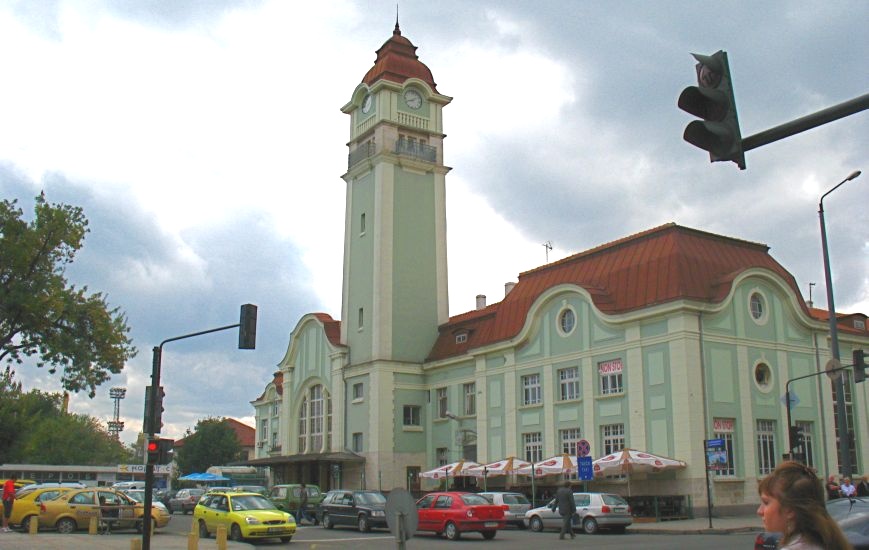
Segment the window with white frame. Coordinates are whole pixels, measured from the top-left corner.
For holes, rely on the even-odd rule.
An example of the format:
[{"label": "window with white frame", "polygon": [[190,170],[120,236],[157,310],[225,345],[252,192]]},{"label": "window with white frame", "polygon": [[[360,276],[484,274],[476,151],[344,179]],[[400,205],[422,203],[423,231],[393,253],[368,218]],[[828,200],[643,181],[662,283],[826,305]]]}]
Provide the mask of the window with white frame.
[{"label": "window with white frame", "polygon": [[559,437],[561,444],[562,453],[565,453],[574,456],[578,456],[578,443],[581,438],[581,430],[578,428],[571,428],[559,430]]},{"label": "window with white frame", "polygon": [[310,393],[310,413],[309,422],[312,451],[318,452],[322,449],[323,439],[324,412],[323,389],[322,385],[316,385],[311,388]]},{"label": "window with white frame", "polygon": [[713,421],[713,439],[723,439],[726,453],[726,463],[719,466],[715,473],[716,476],[725,477],[732,477],[736,475],[735,465],[734,442],[735,419],[731,418],[715,418]]},{"label": "window with white frame", "polygon": [[414,405],[403,405],[403,426],[421,426],[421,407]]},{"label": "window with white frame", "polygon": [[438,418],[447,418],[448,407],[447,388],[443,387],[444,388],[436,388],[436,404],[437,408]]},{"label": "window with white frame", "polygon": [[474,382],[463,384],[463,415],[467,416],[476,415],[476,387]]},{"label": "window with white frame", "polygon": [[523,375],[521,378],[523,394],[522,403],[524,405],[533,405],[541,403],[542,399],[542,392],[540,384],[540,374]]},{"label": "window with white frame", "polygon": [[577,399],[580,397],[579,388],[579,370],[576,366],[558,370],[559,384],[559,399],[563,401]]},{"label": "window with white frame", "polygon": [[352,387],[352,397],[354,401],[358,400],[362,400],[364,397],[364,384],[360,382],[361,383],[354,383]]},{"label": "window with white frame", "polygon": [[604,455],[623,450],[625,447],[625,437],[624,424],[620,423],[616,424],[601,425],[601,439],[603,447],[602,450]]},{"label": "window with white frame", "polygon": [[329,446],[328,442],[331,437],[332,424],[331,417],[332,411],[331,400],[323,385],[315,385],[308,390],[302,400],[299,410],[298,434],[299,452],[321,452]]},{"label": "window with white frame", "polygon": [[260,435],[259,439],[263,441],[267,440],[268,436],[268,420],[266,419],[262,419],[261,422],[260,431]]},{"label": "window with white frame", "polygon": [[621,359],[615,359],[598,363],[598,368],[600,383],[600,394],[604,395],[619,394],[624,392],[622,373],[623,375],[623,365]]},{"label": "window with white frame", "polygon": [[272,405],[272,415],[275,416],[280,416],[281,401],[274,401]]},{"label": "window with white frame", "polygon": [[803,443],[804,463],[811,468],[815,466],[814,459],[813,422],[797,421],[795,424],[802,432]]},{"label": "window with white frame", "polygon": [[448,464],[448,448],[436,448],[436,462],[438,466],[443,466]]},{"label": "window with white frame", "polygon": [[271,442],[270,446],[272,450],[274,450],[278,448],[278,432],[272,432],[271,437]]},{"label": "window with white frame", "polygon": [[542,440],[542,436],[541,432],[535,432],[531,433],[526,433],[522,434],[525,453],[525,460],[532,463],[536,463],[542,461],[543,455]]},{"label": "window with white frame", "polygon": [[352,433],[352,450],[355,452],[363,452],[363,433],[359,432]]},{"label": "window with white frame", "polygon": [[308,404],[307,397],[303,397],[299,412],[298,435],[298,453],[305,453],[307,449],[307,418]]},{"label": "window with white frame", "polygon": [[757,457],[758,467],[758,473],[761,475],[768,475],[774,470],[776,463],[775,440],[775,420],[756,419],[756,426]]}]

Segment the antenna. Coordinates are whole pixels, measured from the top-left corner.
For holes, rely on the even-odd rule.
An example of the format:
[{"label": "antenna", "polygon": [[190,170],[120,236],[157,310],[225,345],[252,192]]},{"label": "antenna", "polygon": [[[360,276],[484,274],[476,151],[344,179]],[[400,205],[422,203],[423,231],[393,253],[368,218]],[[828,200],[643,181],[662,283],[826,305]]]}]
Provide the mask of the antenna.
[{"label": "antenna", "polygon": [[813,303],[812,296],[812,287],[816,285],[817,284],[813,282],[809,282],[809,302],[812,303]]},{"label": "antenna", "polygon": [[546,255],[546,263],[550,263],[548,257],[549,253],[553,248],[552,242],[548,240],[544,243],[541,245],[545,247]]}]

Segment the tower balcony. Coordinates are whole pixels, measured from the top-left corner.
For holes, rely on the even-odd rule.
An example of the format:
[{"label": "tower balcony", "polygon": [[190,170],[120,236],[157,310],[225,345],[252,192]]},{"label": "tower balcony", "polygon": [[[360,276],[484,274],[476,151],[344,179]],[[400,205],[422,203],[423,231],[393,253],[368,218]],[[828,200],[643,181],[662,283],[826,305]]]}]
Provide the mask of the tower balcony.
[{"label": "tower balcony", "polygon": [[[421,143],[416,140],[410,140],[401,138],[394,142],[393,153],[399,156],[409,157],[416,160],[432,163],[437,163],[437,148],[430,145]],[[363,161],[375,155],[378,151],[376,144],[371,140],[360,145],[350,152],[348,156],[348,169]]]}]

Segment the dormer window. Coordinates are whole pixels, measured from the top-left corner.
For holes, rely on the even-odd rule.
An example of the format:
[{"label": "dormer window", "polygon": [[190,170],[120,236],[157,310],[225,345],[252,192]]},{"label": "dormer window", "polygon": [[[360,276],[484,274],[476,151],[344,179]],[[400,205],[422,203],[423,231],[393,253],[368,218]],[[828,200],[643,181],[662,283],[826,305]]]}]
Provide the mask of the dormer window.
[{"label": "dormer window", "polygon": [[461,332],[463,333],[456,334],[455,339],[456,344],[462,344],[467,342],[468,338],[468,333],[466,332]]},{"label": "dormer window", "polygon": [[864,320],[856,319],[854,321],[854,328],[861,330],[865,330],[866,329],[866,325]]}]

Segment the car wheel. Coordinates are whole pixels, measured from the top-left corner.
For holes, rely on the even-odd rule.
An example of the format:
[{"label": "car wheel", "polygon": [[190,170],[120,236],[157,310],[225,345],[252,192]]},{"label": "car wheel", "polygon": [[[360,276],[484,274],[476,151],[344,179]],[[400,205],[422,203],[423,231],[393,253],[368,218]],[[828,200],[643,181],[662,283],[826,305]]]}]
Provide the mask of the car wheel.
[{"label": "car wheel", "polygon": [[230,539],[237,542],[243,542],[244,538],[240,529],[239,525],[234,523],[231,527],[230,532]]},{"label": "car wheel", "polygon": [[598,522],[593,518],[589,517],[584,519],[582,525],[583,529],[586,534],[595,534],[598,530]]},{"label": "car wheel", "polygon": [[62,518],[56,522],[56,527],[57,531],[62,534],[70,534],[75,532],[77,528],[77,525],[74,519],[68,518]]},{"label": "car wheel", "polygon": [[292,537],[291,536],[288,536],[284,537],[280,537],[280,541],[283,543],[287,543],[291,541]]},{"label": "car wheel", "polygon": [[28,516],[24,518],[23,519],[21,523],[21,530],[26,533],[29,532],[30,528],[30,524],[31,520],[34,516]]},{"label": "car wheel", "polygon": [[364,514],[359,516],[358,521],[358,528],[360,532],[365,533],[370,532],[371,528],[367,517]]},{"label": "car wheel", "polygon": [[461,536],[460,532],[454,523],[448,522],[445,527],[444,533],[447,539],[453,541],[458,540]]},{"label": "car wheel", "polygon": [[328,513],[324,513],[323,516],[322,520],[322,524],[325,529],[332,529],[334,526],[332,522],[332,520]]},{"label": "car wheel", "polygon": [[198,524],[199,535],[200,539],[205,539],[209,538],[209,533],[207,529],[207,527],[204,521],[200,520]]},{"label": "car wheel", "polygon": [[544,526],[542,521],[539,516],[533,516],[530,521],[530,529],[535,532],[539,532],[543,531]]},{"label": "car wheel", "polygon": [[484,539],[489,540],[495,538],[497,531],[492,530],[494,531],[483,531],[481,532]]}]

